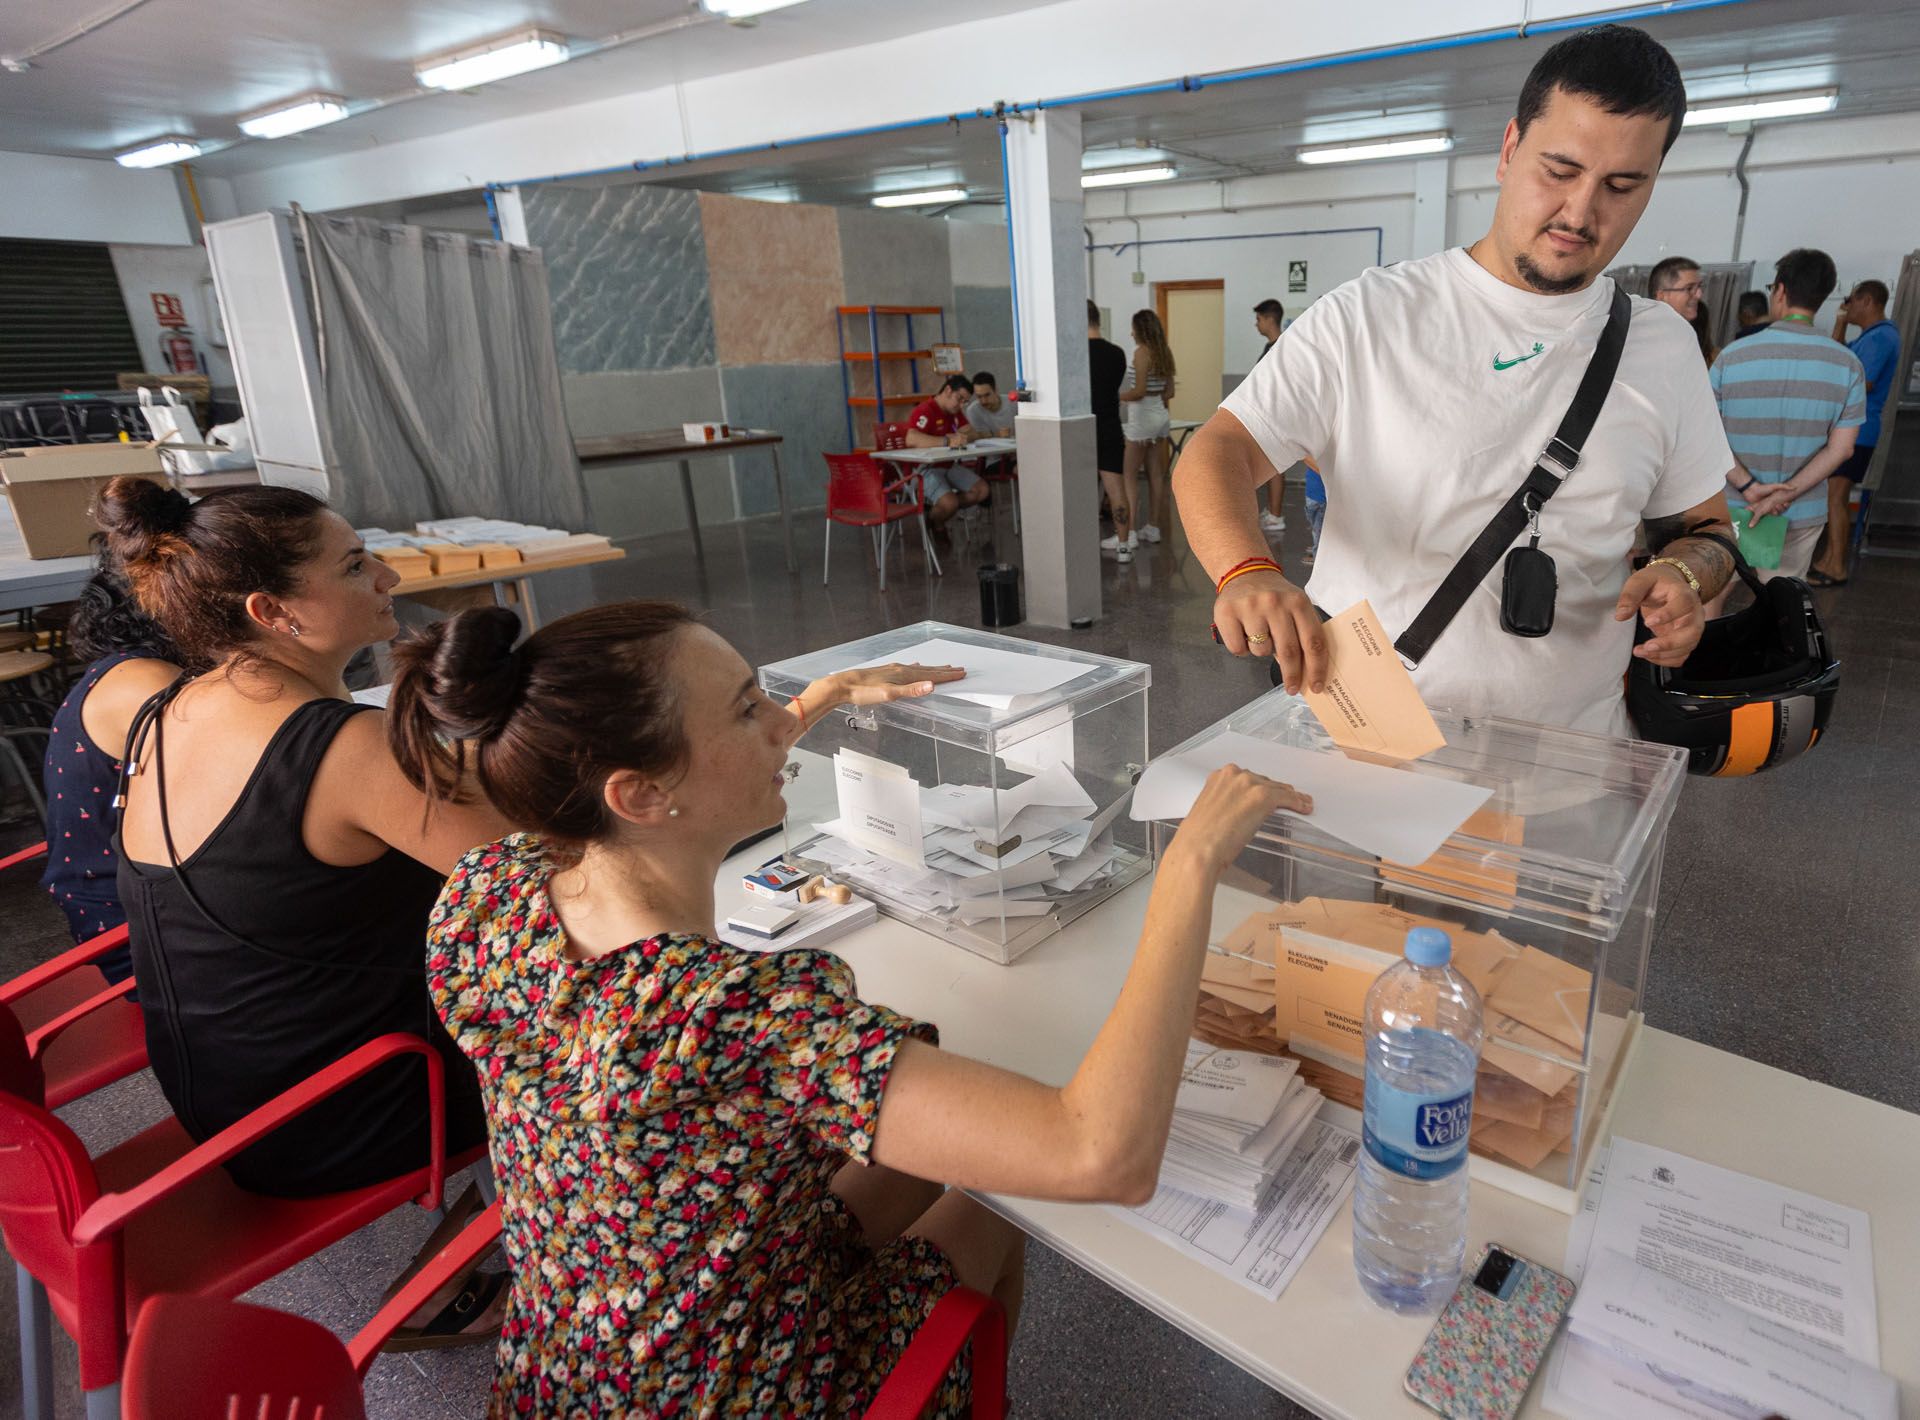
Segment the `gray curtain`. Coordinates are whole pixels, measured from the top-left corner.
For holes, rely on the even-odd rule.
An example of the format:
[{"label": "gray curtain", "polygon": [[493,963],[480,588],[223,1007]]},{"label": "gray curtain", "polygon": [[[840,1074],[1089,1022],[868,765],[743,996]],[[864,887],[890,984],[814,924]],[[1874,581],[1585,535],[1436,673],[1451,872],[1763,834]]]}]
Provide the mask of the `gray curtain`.
[{"label": "gray curtain", "polygon": [[338,476],[331,501],[356,526],[404,529],[425,518],[476,514],[582,531],[588,523],[585,489],[563,408],[546,270],[540,253],[502,243],[356,219],[296,214],[307,261],[324,389],[322,404]]},{"label": "gray curtain", "polygon": [[[1705,263],[1701,265],[1703,309],[1708,319],[1708,328],[1716,346],[1724,348],[1736,329],[1738,296],[1751,286],[1753,262],[1739,263]],[[1631,295],[1648,296],[1648,281],[1652,265],[1622,265],[1606,272]]]}]

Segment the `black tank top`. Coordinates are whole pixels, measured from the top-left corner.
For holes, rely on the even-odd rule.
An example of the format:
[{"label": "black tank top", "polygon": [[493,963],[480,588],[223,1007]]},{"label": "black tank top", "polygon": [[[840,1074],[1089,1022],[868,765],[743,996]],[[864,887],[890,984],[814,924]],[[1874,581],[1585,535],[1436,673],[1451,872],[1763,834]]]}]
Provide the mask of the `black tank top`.
[{"label": "black tank top", "polygon": [[[429,1039],[445,1061],[449,1147],[456,1149],[485,1138],[473,1068],[445,1033],[429,1001],[424,974],[426,926],[443,879],[397,849],[358,867],[326,864],[307,851],[302,832],[304,810],[319,763],[344,722],[366,706],[318,698],[299,706],[276,731],[227,816],[179,868],[215,923],[193,901],[170,866],[135,863],[119,852],[119,890],[126,914],[152,1069],[188,1134],[201,1141],[370,1040],[396,1030]],[[425,1062],[415,1058],[383,1066],[299,1116],[227,1164],[240,1186],[265,1194],[303,1196],[360,1187],[421,1166],[428,1160]],[[164,724],[134,753],[148,758],[158,788]]]}]

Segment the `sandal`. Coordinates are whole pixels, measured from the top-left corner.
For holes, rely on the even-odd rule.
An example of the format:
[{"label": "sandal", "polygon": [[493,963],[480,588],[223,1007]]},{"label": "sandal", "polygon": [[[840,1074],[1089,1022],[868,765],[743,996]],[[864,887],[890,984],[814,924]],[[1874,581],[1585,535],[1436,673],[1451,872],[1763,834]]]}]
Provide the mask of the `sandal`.
[{"label": "sandal", "polygon": [[1845,587],[1851,578],[1845,577],[1836,578],[1822,571],[1814,570],[1809,573],[1806,579],[1810,587],[1826,589]]},{"label": "sandal", "polygon": [[476,1270],[465,1278],[459,1293],[423,1327],[396,1329],[381,1349],[388,1352],[408,1352],[497,1343],[498,1327],[472,1332],[465,1329],[487,1313],[511,1278],[509,1272],[484,1272]]}]

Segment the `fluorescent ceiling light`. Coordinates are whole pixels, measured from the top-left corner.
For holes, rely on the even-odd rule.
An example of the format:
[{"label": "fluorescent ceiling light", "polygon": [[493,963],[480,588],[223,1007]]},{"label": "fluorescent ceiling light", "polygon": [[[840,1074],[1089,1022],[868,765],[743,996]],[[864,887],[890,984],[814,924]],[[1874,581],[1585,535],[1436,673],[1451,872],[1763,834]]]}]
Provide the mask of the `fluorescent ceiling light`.
[{"label": "fluorescent ceiling light", "polygon": [[1829,89],[1820,91],[1738,97],[1704,102],[1687,110],[1683,121],[1685,126],[1728,123],[1819,114],[1833,111],[1837,100],[1837,91]]},{"label": "fluorescent ceiling light", "polygon": [[711,14],[729,19],[739,19],[750,18],[799,3],[803,0],[700,0],[701,7]]},{"label": "fluorescent ceiling light", "polygon": [[310,94],[276,107],[241,119],[238,124],[242,132],[253,138],[270,139],[287,136],[337,121],[347,116],[348,110],[345,101],[338,96],[325,94]]},{"label": "fluorescent ceiling light", "polygon": [[886,208],[934,205],[964,202],[968,197],[967,189],[956,187],[928,190],[884,194],[872,198],[872,206]]},{"label": "fluorescent ceiling light", "polygon": [[447,90],[467,89],[561,63],[571,56],[564,38],[546,31],[522,30],[478,46],[419,63],[414,70],[417,81],[425,87]]},{"label": "fluorescent ceiling light", "polygon": [[1449,132],[1439,132],[1386,139],[1301,149],[1297,154],[1299,161],[1309,164],[1324,164],[1443,153],[1451,150],[1454,144]]},{"label": "fluorescent ceiling light", "polygon": [[201,154],[202,148],[198,141],[182,137],[167,137],[116,155],[115,162],[131,168],[151,168],[189,160]]},{"label": "fluorescent ceiling light", "polygon": [[1129,185],[1168,180],[1176,177],[1176,169],[1170,164],[1127,168],[1101,168],[1083,172],[1081,183],[1082,189]]}]

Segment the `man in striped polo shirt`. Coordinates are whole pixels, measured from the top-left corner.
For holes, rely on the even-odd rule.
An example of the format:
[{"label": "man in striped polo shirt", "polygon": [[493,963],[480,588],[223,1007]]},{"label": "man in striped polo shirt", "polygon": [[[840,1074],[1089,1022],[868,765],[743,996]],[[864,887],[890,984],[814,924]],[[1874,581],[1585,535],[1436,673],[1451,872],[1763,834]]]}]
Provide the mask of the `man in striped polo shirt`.
[{"label": "man in striped polo shirt", "polygon": [[[1711,369],[1710,380],[1737,465],[1728,476],[1729,500],[1737,525],[1744,525],[1743,506],[1757,517],[1783,515],[1789,523],[1778,569],[1758,571],[1763,580],[1780,574],[1804,579],[1827,515],[1826,479],[1848,460],[1865,417],[1865,383],[1861,363],[1851,351],[1813,329],[1814,315],[1838,283],[1835,265],[1827,253],[1797,248],[1779,259],[1770,293],[1771,326],[1722,350]],[[1737,608],[1727,601],[1737,581],[1707,608],[1709,618]]]}]

